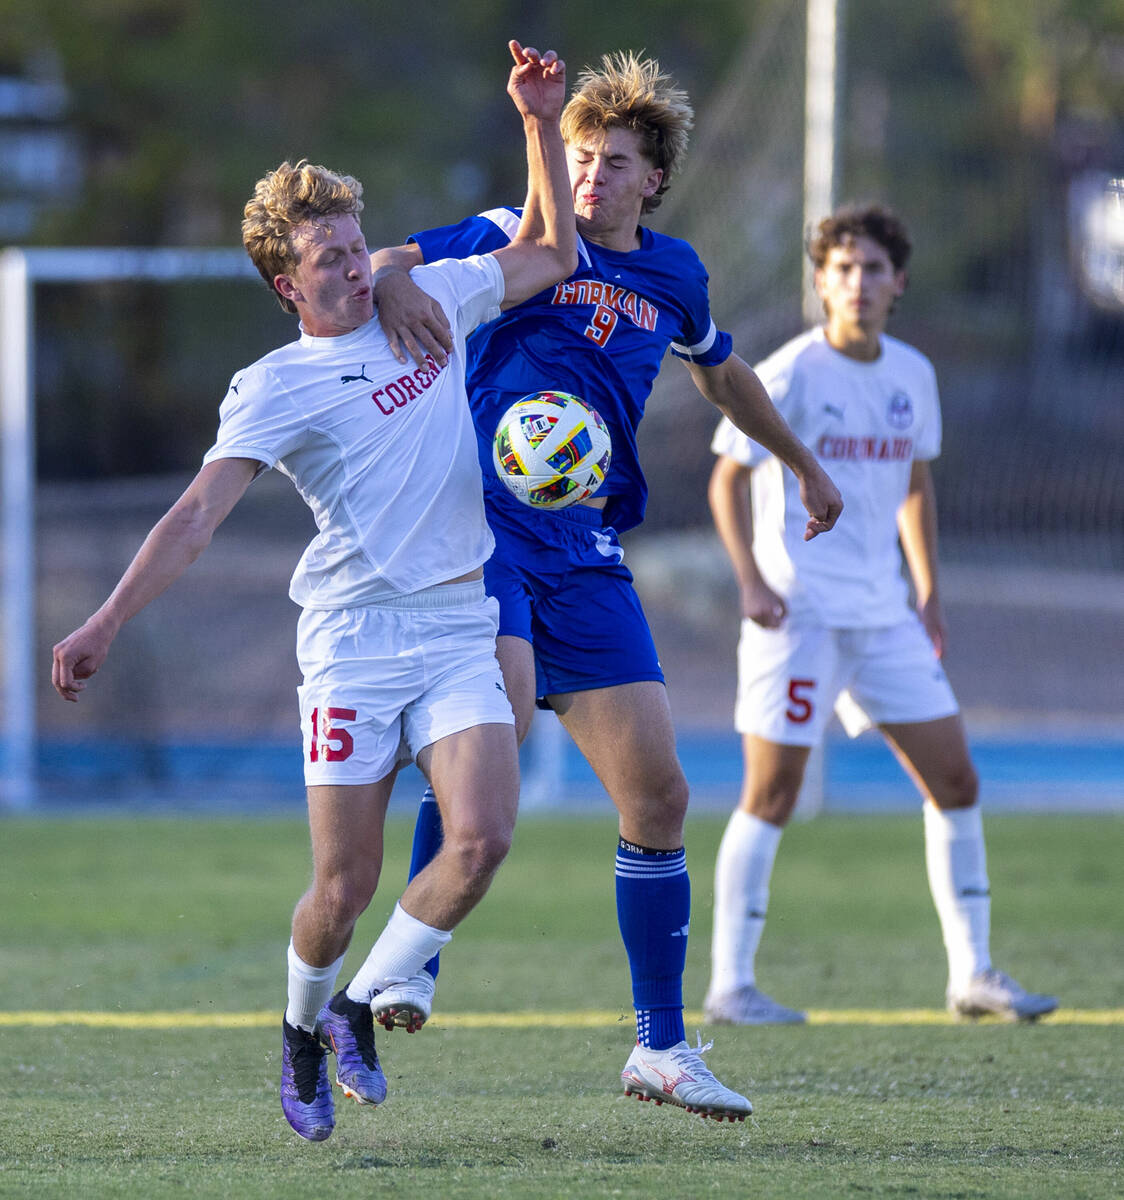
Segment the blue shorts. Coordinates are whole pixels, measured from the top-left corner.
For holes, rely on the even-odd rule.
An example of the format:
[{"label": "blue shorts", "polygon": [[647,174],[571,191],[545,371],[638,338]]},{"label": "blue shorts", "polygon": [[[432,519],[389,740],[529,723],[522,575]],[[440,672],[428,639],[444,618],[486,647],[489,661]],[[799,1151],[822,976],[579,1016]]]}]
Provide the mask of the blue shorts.
[{"label": "blue shorts", "polygon": [[499,635],[520,637],[532,644],[536,658],[536,696],[541,697],[651,680],[664,682],[652,637],[614,529],[602,526],[602,511],[582,505],[551,512],[519,511],[502,500],[495,502],[486,494],[487,517],[497,545],[485,568],[485,590],[499,601]]}]

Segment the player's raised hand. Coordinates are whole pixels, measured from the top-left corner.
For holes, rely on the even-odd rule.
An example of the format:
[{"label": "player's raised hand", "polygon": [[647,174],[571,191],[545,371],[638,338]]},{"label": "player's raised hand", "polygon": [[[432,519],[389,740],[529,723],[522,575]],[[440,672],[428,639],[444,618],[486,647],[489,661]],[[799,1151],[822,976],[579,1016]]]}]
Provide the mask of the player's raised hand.
[{"label": "player's raised hand", "polygon": [[565,102],[566,83],[564,63],[552,49],[542,53],[532,47],[524,47],[514,39],[508,43],[515,64],[510,73],[507,90],[521,115],[556,120],[560,115]]}]

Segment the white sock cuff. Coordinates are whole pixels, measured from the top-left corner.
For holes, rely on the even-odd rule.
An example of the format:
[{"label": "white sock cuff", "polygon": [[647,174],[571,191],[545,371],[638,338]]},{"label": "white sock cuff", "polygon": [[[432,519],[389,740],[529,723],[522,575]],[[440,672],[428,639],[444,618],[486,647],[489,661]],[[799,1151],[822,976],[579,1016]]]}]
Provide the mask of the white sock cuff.
[{"label": "white sock cuff", "polygon": [[453,935],[452,931],[441,930],[431,926],[407,913],[397,901],[395,907],[387,923],[386,931],[417,946],[432,945],[428,957],[436,953],[450,941]]},{"label": "white sock cuff", "polygon": [[731,816],[730,824],[734,825],[735,831],[744,838],[752,838],[756,848],[775,855],[783,833],[783,828],[766,821],[738,807]]},{"label": "white sock cuff", "polygon": [[334,980],[341,969],[346,955],[341,955],[335,962],[324,967],[315,967],[305,962],[296,951],[291,939],[287,951],[288,968],[291,972],[312,983],[319,983],[329,979]]},{"label": "white sock cuff", "polygon": [[981,806],[977,803],[968,808],[940,809],[926,800],[923,806],[925,832],[927,837],[938,837],[947,843],[958,842],[978,839],[982,841],[983,831]]}]

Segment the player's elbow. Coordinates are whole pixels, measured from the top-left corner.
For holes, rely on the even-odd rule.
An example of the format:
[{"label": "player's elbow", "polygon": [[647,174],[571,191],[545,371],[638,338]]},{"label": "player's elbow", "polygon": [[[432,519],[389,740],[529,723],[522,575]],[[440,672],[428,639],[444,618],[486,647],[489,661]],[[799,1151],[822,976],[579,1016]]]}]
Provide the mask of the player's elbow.
[{"label": "player's elbow", "polygon": [[560,272],[559,280],[566,279],[577,270],[579,260],[577,251],[576,244],[571,244],[559,250],[560,262]]},{"label": "player's elbow", "polygon": [[192,562],[199,557],[211,542],[216,524],[211,515],[203,505],[195,502],[177,504],[165,517],[161,523],[161,532],[165,538],[179,546],[185,558]]},{"label": "player's elbow", "polygon": [[577,268],[578,260],[576,246],[560,244],[557,240],[552,239],[537,243],[543,275],[548,277],[541,287],[545,288],[562,281],[572,275]]}]

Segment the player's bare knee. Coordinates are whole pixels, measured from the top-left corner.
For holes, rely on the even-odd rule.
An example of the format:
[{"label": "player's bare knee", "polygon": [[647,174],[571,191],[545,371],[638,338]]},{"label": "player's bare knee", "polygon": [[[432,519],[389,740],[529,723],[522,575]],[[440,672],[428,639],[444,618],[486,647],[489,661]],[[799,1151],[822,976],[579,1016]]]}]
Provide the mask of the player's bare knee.
[{"label": "player's bare knee", "polygon": [[939,809],[945,810],[964,809],[973,807],[977,803],[979,790],[978,774],[970,761],[941,780],[939,788],[933,788],[933,799]]},{"label": "player's bare knee", "polygon": [[755,778],[751,775],[744,783],[741,800],[742,809],[761,820],[780,827],[786,825],[795,809],[802,783],[802,772],[781,770],[767,775],[763,778]]},{"label": "player's bare knee", "polygon": [[512,832],[509,826],[505,825],[452,837],[447,835],[443,852],[450,856],[456,864],[458,874],[465,880],[490,879],[505,859],[511,844]]},{"label": "player's bare knee", "polygon": [[790,819],[795,808],[799,790],[788,787],[778,787],[770,789],[749,793],[741,805],[743,809],[759,819],[779,827],[784,827]]},{"label": "player's bare knee", "polygon": [[350,927],[366,909],[374,896],[378,881],[378,871],[370,866],[348,873],[338,873],[316,879],[313,891],[314,901],[321,919],[334,928]]},{"label": "player's bare knee", "polygon": [[665,829],[676,827],[681,829],[687,813],[689,800],[689,787],[681,773],[662,780],[662,785],[651,789],[645,796],[640,805],[647,820]]},{"label": "player's bare knee", "polygon": [[314,898],[314,907],[317,923],[323,928],[339,931],[350,929],[368,905],[359,902],[356,895],[340,890],[330,888],[317,891]]}]

